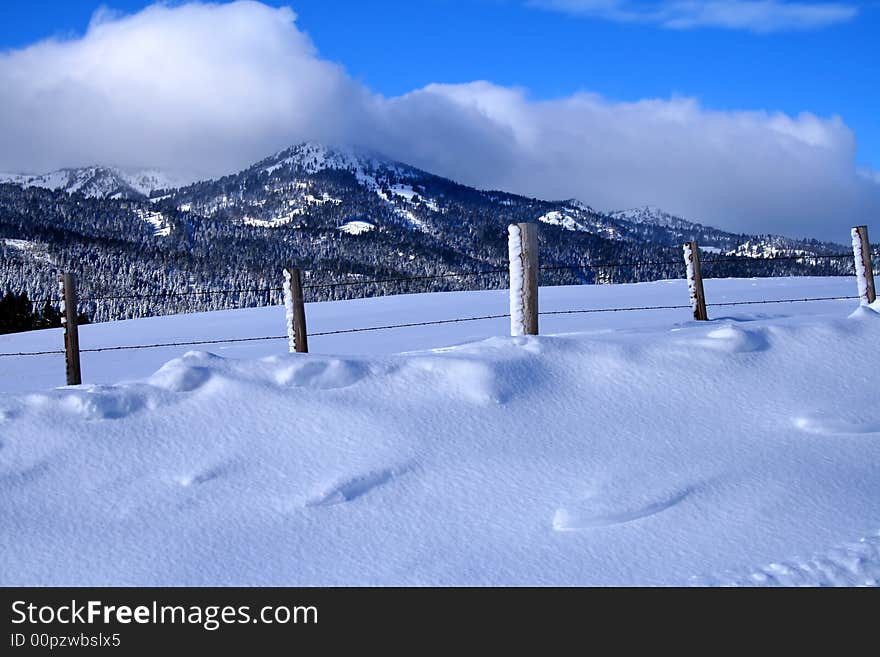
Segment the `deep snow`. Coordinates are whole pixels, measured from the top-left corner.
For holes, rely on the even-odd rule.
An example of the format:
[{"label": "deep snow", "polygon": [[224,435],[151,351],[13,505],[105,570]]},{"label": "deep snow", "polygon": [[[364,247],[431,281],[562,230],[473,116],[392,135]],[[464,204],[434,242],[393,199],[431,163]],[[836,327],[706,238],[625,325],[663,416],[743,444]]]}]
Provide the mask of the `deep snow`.
[{"label": "deep snow", "polygon": [[[490,291],[418,294],[307,304],[307,321],[310,334],[333,330],[509,313],[509,290]],[[84,349],[116,346],[263,336],[286,336],[285,307],[284,306],[161,317],[80,326],[80,347]],[[510,333],[510,319],[500,319],[308,338],[311,352],[320,354],[383,355],[461,344]],[[83,380],[87,383],[111,383],[149,376],[167,361],[193,348],[235,358],[256,358],[285,352],[287,337],[280,340],[82,354]],[[689,305],[687,284],[683,279],[642,284],[551,287],[539,289],[541,311],[627,307]],[[852,296],[857,293],[855,278],[846,277],[819,278],[705,279],[707,303],[791,298]],[[543,316],[540,321],[542,334],[624,329],[639,331],[667,330],[689,322],[689,309]],[[64,359],[60,354],[35,357],[0,359],[0,393],[36,391],[65,384]],[[763,318],[841,314],[857,301],[831,301],[811,303],[708,308],[710,317]],[[57,351],[64,347],[60,328],[12,335],[0,335],[0,353],[26,351]],[[279,270],[279,285],[284,281]]]},{"label": "deep snow", "polygon": [[[874,398],[878,379],[872,354],[880,337],[880,314],[853,301],[710,308],[711,323],[691,322],[687,310],[542,317],[542,337],[506,337],[507,319],[315,338],[309,355],[287,353],[286,339],[183,353],[183,349],[92,354],[84,357],[83,380],[131,382],[47,390],[64,372],[56,356],[0,360],[0,563],[1,584],[278,584],[876,584],[880,578],[880,415]],[[505,291],[422,295],[309,305],[311,331],[505,312],[508,299]],[[82,346],[235,335],[284,334],[283,307],[83,326]],[[637,285],[541,289],[542,310],[688,303],[685,281]],[[855,294],[854,278],[706,281],[707,301]],[[58,331],[0,337],[0,352],[57,347]]]}]

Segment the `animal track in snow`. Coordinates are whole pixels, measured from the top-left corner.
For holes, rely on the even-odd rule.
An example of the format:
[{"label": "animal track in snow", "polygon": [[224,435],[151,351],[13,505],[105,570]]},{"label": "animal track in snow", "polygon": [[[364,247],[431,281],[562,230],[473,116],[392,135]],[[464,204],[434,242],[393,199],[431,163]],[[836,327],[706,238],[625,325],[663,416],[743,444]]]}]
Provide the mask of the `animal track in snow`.
[{"label": "animal track in snow", "polygon": [[205,470],[199,471],[191,475],[178,476],[176,480],[180,485],[186,487],[194,485],[200,485],[212,481],[225,475],[231,470],[231,466],[227,464],[221,464]]},{"label": "animal track in snow", "polygon": [[43,476],[49,469],[49,463],[46,461],[42,461],[21,469],[5,473],[0,472],[0,482],[14,483],[18,485],[28,484]]},{"label": "animal track in snow", "polygon": [[751,569],[730,570],[717,574],[704,575],[691,578],[691,585],[699,586],[880,586],[880,531],[854,542],[837,546],[823,553],[804,559],[793,559],[782,562],[774,562],[762,567]]},{"label": "animal track in snow", "polygon": [[383,469],[374,471],[348,479],[333,485],[325,491],[306,502],[306,506],[328,506],[352,501],[389,482],[396,477],[407,472],[409,468],[399,468],[395,469]]},{"label": "animal track in snow", "polygon": [[557,509],[553,519],[553,528],[558,531],[574,531],[623,524],[658,514],[674,506],[691,494],[693,489],[689,488],[673,489],[658,494],[640,493],[632,495],[607,493],[594,495],[573,504]]},{"label": "animal track in snow", "polygon": [[803,416],[794,419],[794,423],[797,428],[809,433],[821,435],[844,435],[880,433],[880,422],[874,421],[860,422],[824,417],[815,417]]}]

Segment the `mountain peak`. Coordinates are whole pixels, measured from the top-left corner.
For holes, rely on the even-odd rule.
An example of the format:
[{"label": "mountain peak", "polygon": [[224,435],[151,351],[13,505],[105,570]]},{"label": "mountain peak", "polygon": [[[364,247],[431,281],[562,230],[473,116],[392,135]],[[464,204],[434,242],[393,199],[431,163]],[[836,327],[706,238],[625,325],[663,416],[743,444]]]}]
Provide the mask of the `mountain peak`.
[{"label": "mountain peak", "polygon": [[127,169],[98,165],[81,167],[68,167],[42,174],[0,174],[0,182],[12,183],[27,187],[39,187],[71,193],[78,192],[90,197],[101,198],[136,198],[147,197],[153,190],[177,187],[182,181],[166,173],[155,169]]},{"label": "mountain peak", "polygon": [[397,177],[407,178],[416,175],[426,175],[425,172],[376,152],[358,148],[334,146],[315,141],[307,141],[284,149],[250,167],[250,171],[264,171],[272,174],[281,169],[290,169],[299,174],[311,175],[320,171],[331,169],[349,171],[363,184],[372,187],[379,172],[393,173]]},{"label": "mountain peak", "polygon": [[638,224],[648,224],[676,229],[691,229],[695,224],[680,217],[666,212],[660,208],[655,206],[643,206],[626,210],[615,211],[610,213],[611,217],[618,220],[623,220]]},{"label": "mountain peak", "polygon": [[273,173],[280,168],[289,167],[300,169],[309,174],[325,169],[337,168],[342,169],[357,169],[360,159],[356,153],[347,149],[336,149],[318,142],[311,141],[295,145],[282,150],[258,163],[252,168],[265,170],[269,173]]},{"label": "mountain peak", "polygon": [[567,207],[586,212],[594,214],[598,214],[593,207],[588,205],[576,198],[570,198],[563,202]]}]

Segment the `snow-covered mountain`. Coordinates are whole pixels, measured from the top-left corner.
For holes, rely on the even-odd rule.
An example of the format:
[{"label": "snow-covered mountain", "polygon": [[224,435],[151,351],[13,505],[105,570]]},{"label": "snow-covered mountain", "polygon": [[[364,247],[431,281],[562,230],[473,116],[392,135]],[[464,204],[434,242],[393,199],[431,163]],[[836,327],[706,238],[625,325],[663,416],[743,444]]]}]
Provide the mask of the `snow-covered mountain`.
[{"label": "snow-covered mountain", "polygon": [[319,215],[333,215],[336,227],[344,233],[359,235],[363,230],[346,230],[344,226],[361,226],[365,222],[375,226],[392,225],[426,233],[442,231],[445,211],[438,200],[458,189],[478,192],[413,167],[376,154],[349,149],[332,148],[316,142],[307,142],[280,151],[239,172],[216,180],[199,182],[153,199],[173,201],[179,210],[213,218],[222,218],[233,223],[269,229],[300,224]]},{"label": "snow-covered mountain", "polygon": [[[363,232],[344,229],[353,221],[379,228],[393,224],[437,237],[459,229],[459,216],[488,212],[497,215],[516,215],[518,221],[535,221],[567,231],[592,235],[610,240],[636,243],[656,240],[664,245],[678,243],[683,230],[703,227],[683,220],[673,220],[670,215],[658,214],[654,223],[647,217],[625,213],[603,214],[579,200],[543,201],[502,192],[477,190],[377,154],[307,142],[278,152],[237,173],[212,181],[203,181],[163,195],[160,199],[174,201],[179,210],[213,218],[223,218],[233,223],[268,229],[303,225],[319,216],[333,215],[343,233],[358,235]],[[736,247],[734,238],[717,247]]]},{"label": "snow-covered mountain", "polygon": [[179,210],[265,229],[304,225],[319,216],[334,217],[335,226],[350,235],[362,235],[364,231],[347,229],[351,225],[362,227],[364,222],[380,230],[392,224],[441,238],[459,229],[459,216],[488,212],[497,215],[516,215],[518,221],[536,221],[568,232],[588,234],[608,240],[670,247],[695,238],[710,252],[756,257],[782,253],[793,254],[827,252],[829,246],[776,236],[756,236],[731,233],[685,219],[653,206],[603,213],[577,199],[543,201],[506,193],[473,189],[381,155],[308,142],[285,149],[239,172],[214,181],[205,181],[168,193],[165,198],[175,201]]},{"label": "snow-covered mountain", "polygon": [[[552,269],[542,272],[542,284],[630,282],[681,276],[681,243],[696,239],[703,250],[752,262],[771,254],[838,254],[845,246],[773,236],[740,235],[687,221],[654,208],[605,214],[577,200],[541,200],[504,192],[476,189],[376,154],[306,142],[278,152],[234,174],[169,189],[170,177],[159,172],[133,172],[105,167],[65,170],[42,176],[15,176],[12,184],[0,184],[0,253],[6,265],[0,269],[0,290],[20,290],[38,299],[57,292],[57,270],[45,267],[47,257],[59,268],[81,272],[83,293],[124,295],[117,304],[96,306],[91,312],[92,319],[103,320],[161,312],[182,312],[235,304],[235,298],[163,297],[155,292],[219,288],[251,290],[267,286],[277,268],[296,265],[322,281],[429,277],[420,289],[460,289],[501,285],[501,279],[442,279],[437,274],[500,269],[507,264],[507,227],[510,223],[541,222],[541,262]],[[774,275],[846,273],[849,262],[774,262]],[[767,275],[767,263],[715,263],[709,274],[716,276]],[[365,293],[355,287],[322,287],[311,294],[334,298]],[[411,284],[390,282],[371,288],[370,295],[411,291]],[[642,262],[647,266],[600,269],[595,264]],[[126,301],[133,293],[149,294],[150,302]],[[266,294],[247,298],[249,304],[268,304]],[[26,241],[33,249],[15,248]]]},{"label": "snow-covered mountain", "polygon": [[628,238],[628,232],[625,225],[612,217],[597,212],[585,204],[575,199],[561,202],[558,207],[538,217],[537,221],[544,224],[559,226],[570,231],[580,231],[600,235],[608,239],[619,240]]},{"label": "snow-covered mountain", "polygon": [[65,168],[43,174],[0,174],[0,183],[9,182],[28,187],[41,187],[53,190],[62,190],[70,193],[79,192],[89,197],[98,198],[145,198],[156,190],[177,187],[186,179],[153,169],[132,170],[103,166],[90,166],[77,168]]},{"label": "snow-covered mountain", "polygon": [[666,212],[659,208],[650,206],[641,207],[625,210],[615,211],[608,214],[613,218],[639,224],[658,226],[679,230],[689,230],[694,228],[697,224]]},{"label": "snow-covered mountain", "polygon": [[378,187],[378,180],[390,174],[401,177],[414,177],[426,173],[413,167],[397,162],[378,154],[373,154],[353,149],[332,148],[319,142],[305,142],[280,151],[245,170],[250,171],[261,170],[270,173],[286,168],[301,173],[312,174],[329,169],[350,171],[362,184],[374,189]]},{"label": "snow-covered mountain", "polygon": [[567,231],[588,234],[615,241],[674,246],[686,239],[697,239],[703,247],[714,252],[749,257],[816,252],[816,244],[781,237],[734,234],[697,223],[650,206],[603,213],[578,200],[542,201],[506,193],[476,190],[375,153],[333,147],[317,142],[305,142],[282,150],[237,173],[191,184],[196,177],[151,169],[133,170],[104,166],[60,169],[46,174],[0,174],[0,183],[9,182],[26,187],[42,187],[102,199],[147,200],[173,206],[177,211],[265,230],[302,226],[321,217],[341,233],[356,236],[393,225],[438,237],[458,228],[458,214],[486,213],[494,208],[496,214],[515,215],[518,221],[535,221]]},{"label": "snow-covered mountain", "polygon": [[[308,183],[309,178],[325,172],[343,172],[350,175],[363,191],[376,197],[403,226],[427,232],[428,225],[411,210],[423,203],[429,211],[440,212],[434,200],[425,197],[423,188],[414,188],[411,182],[427,178],[435,178],[431,174],[380,155],[349,149],[332,148],[317,142],[306,142],[280,151],[244,170],[237,176],[268,176],[269,184],[265,185],[261,197],[254,200],[244,194],[232,199],[227,195],[214,200],[213,208],[234,206],[238,204],[249,209],[250,213],[242,219],[246,224],[275,227],[289,223],[296,217],[308,214],[310,207],[326,204],[341,205],[345,201],[325,191],[315,192],[315,185]],[[277,207],[279,200],[283,208],[280,213],[269,217],[254,218],[252,214],[262,214],[258,208]],[[343,232],[358,234],[363,230],[353,231],[342,228]]]},{"label": "snow-covered mountain", "polygon": [[804,256],[829,253],[846,249],[814,240],[804,240],[769,234],[761,235],[752,235],[732,233],[699,223],[687,220],[656,207],[646,206],[627,210],[610,212],[607,217],[631,226],[640,226],[644,231],[643,238],[649,241],[661,240],[667,237],[678,243],[693,239],[697,240],[702,250],[728,256],[759,259],[781,256]]}]

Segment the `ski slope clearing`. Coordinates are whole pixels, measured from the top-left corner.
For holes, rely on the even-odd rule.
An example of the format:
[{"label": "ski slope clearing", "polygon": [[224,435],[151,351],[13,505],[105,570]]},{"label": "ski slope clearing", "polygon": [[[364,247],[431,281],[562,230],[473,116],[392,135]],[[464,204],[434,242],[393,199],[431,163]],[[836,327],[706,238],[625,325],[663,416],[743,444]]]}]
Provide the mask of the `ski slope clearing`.
[{"label": "ski slope clearing", "polygon": [[[116,585],[490,585],[878,585],[880,578],[880,412],[875,402],[880,314],[853,301],[711,308],[712,322],[691,322],[687,310],[542,317],[542,337],[505,337],[507,319],[315,338],[312,354],[286,354],[286,340],[180,352],[170,359],[162,349],[94,354],[82,364],[87,385],[49,389],[48,378],[63,373],[54,357],[4,359],[0,415],[0,584]],[[312,331],[505,312],[506,290],[316,304],[308,308]],[[82,346],[189,338],[283,333],[283,308],[147,319],[83,327]],[[684,281],[638,285],[542,289],[542,309],[687,303]],[[707,281],[709,301],[852,295],[853,278]],[[57,331],[2,337],[0,351],[57,345]]]}]

